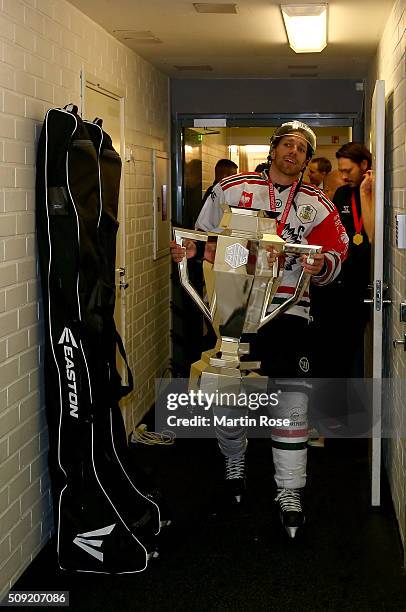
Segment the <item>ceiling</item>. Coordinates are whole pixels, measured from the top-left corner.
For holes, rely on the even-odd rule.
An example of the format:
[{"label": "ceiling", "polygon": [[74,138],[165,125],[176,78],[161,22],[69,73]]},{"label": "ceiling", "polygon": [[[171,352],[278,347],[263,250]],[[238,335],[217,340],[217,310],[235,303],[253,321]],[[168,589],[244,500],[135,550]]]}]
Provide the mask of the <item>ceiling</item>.
[{"label": "ceiling", "polygon": [[[134,51],[166,74],[176,78],[270,78],[349,78],[362,79],[367,76],[368,67],[375,53],[387,19],[395,0],[329,0],[328,5],[328,45],[321,53],[297,54],[289,48],[278,1],[272,0],[236,0],[236,14],[197,13],[192,1],[176,0],[70,0],[71,3]],[[214,0],[213,4],[232,4],[227,0]],[[309,4],[318,3],[311,0],[303,1]]]}]

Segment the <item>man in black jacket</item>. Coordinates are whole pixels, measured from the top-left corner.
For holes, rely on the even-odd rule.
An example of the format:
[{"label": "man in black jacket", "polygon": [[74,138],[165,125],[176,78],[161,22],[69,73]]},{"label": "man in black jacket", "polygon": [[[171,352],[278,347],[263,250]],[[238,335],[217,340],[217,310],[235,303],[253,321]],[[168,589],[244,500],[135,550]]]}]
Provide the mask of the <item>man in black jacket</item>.
[{"label": "man in black jacket", "polygon": [[208,187],[202,199],[202,207],[212,192],[214,187],[223,179],[230,176],[235,175],[238,171],[238,166],[231,159],[223,158],[218,160],[215,166],[215,177],[212,185]]},{"label": "man in black jacket", "polygon": [[[347,259],[343,262],[341,272],[335,281],[326,287],[312,287],[312,312],[315,337],[314,374],[316,378],[364,378],[364,332],[370,313],[370,305],[364,303],[370,281],[371,251],[371,242],[374,230],[374,213],[371,194],[372,182],[371,169],[371,154],[362,143],[351,142],[342,146],[337,152],[338,168],[345,184],[336,190],[333,200],[349,238],[349,250]],[[324,416],[333,417],[335,425],[337,417],[345,419],[352,408],[348,406],[344,383],[340,383],[340,392],[335,394],[336,402],[331,402],[331,391],[328,399]],[[326,355],[326,346],[334,347]]]}]

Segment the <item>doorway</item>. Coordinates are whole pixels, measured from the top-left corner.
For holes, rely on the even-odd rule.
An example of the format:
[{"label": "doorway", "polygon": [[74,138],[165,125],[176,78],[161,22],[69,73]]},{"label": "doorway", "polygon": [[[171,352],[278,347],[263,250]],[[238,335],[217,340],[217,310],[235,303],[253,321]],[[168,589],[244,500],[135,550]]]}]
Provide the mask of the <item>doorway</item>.
[{"label": "doorway", "polygon": [[[213,181],[216,161],[222,158],[230,159],[238,165],[238,172],[254,171],[258,163],[266,161],[269,148],[269,140],[276,126],[294,118],[288,115],[252,116],[231,116],[221,120],[216,117],[207,117],[205,122],[201,117],[183,115],[178,117],[173,126],[173,144],[176,159],[172,180],[179,187],[173,190],[172,225],[192,228],[200,211],[202,196]],[[199,358],[201,351],[210,348],[202,336],[206,330],[206,324],[201,313],[192,301],[179,286],[177,269],[173,268],[172,280],[171,325],[172,348],[171,361],[172,372],[175,377],[188,377],[191,363]],[[362,140],[361,121],[358,113],[344,115],[331,115],[309,114],[293,117],[308,123],[316,133],[318,141],[317,156],[324,156],[331,160],[332,166],[336,168],[335,152],[345,143],[353,139]],[[193,270],[193,265],[189,263],[190,269],[189,274],[200,280],[198,272]],[[191,337],[191,328],[196,333]]]}]

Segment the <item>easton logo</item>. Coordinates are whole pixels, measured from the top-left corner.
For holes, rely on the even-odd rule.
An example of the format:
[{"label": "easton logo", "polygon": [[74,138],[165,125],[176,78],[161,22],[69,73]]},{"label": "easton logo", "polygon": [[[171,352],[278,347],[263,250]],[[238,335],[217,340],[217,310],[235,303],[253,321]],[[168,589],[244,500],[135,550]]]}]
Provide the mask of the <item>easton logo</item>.
[{"label": "easton logo", "polygon": [[68,390],[68,397],[70,413],[71,417],[78,418],[78,406],[77,383],[77,376],[74,368],[73,355],[73,348],[79,348],[70,329],[65,327],[57,344],[62,344],[65,358],[65,367]]},{"label": "easton logo", "polygon": [[103,562],[103,552],[100,550],[103,544],[103,539],[99,536],[105,536],[110,535],[114,528],[116,524],[112,524],[110,525],[93,531],[82,533],[80,533],[74,538],[73,543],[90,555]]}]

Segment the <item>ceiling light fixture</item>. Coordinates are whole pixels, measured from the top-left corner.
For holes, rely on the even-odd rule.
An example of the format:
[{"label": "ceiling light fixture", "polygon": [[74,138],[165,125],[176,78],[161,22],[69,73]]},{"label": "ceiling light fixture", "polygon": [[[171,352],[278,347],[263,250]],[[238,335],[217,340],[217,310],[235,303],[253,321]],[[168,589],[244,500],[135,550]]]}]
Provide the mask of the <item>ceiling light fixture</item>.
[{"label": "ceiling light fixture", "polygon": [[327,46],[327,4],[298,4],[296,5],[281,5],[281,9],[290,46],[296,53],[309,53],[320,52]]}]

